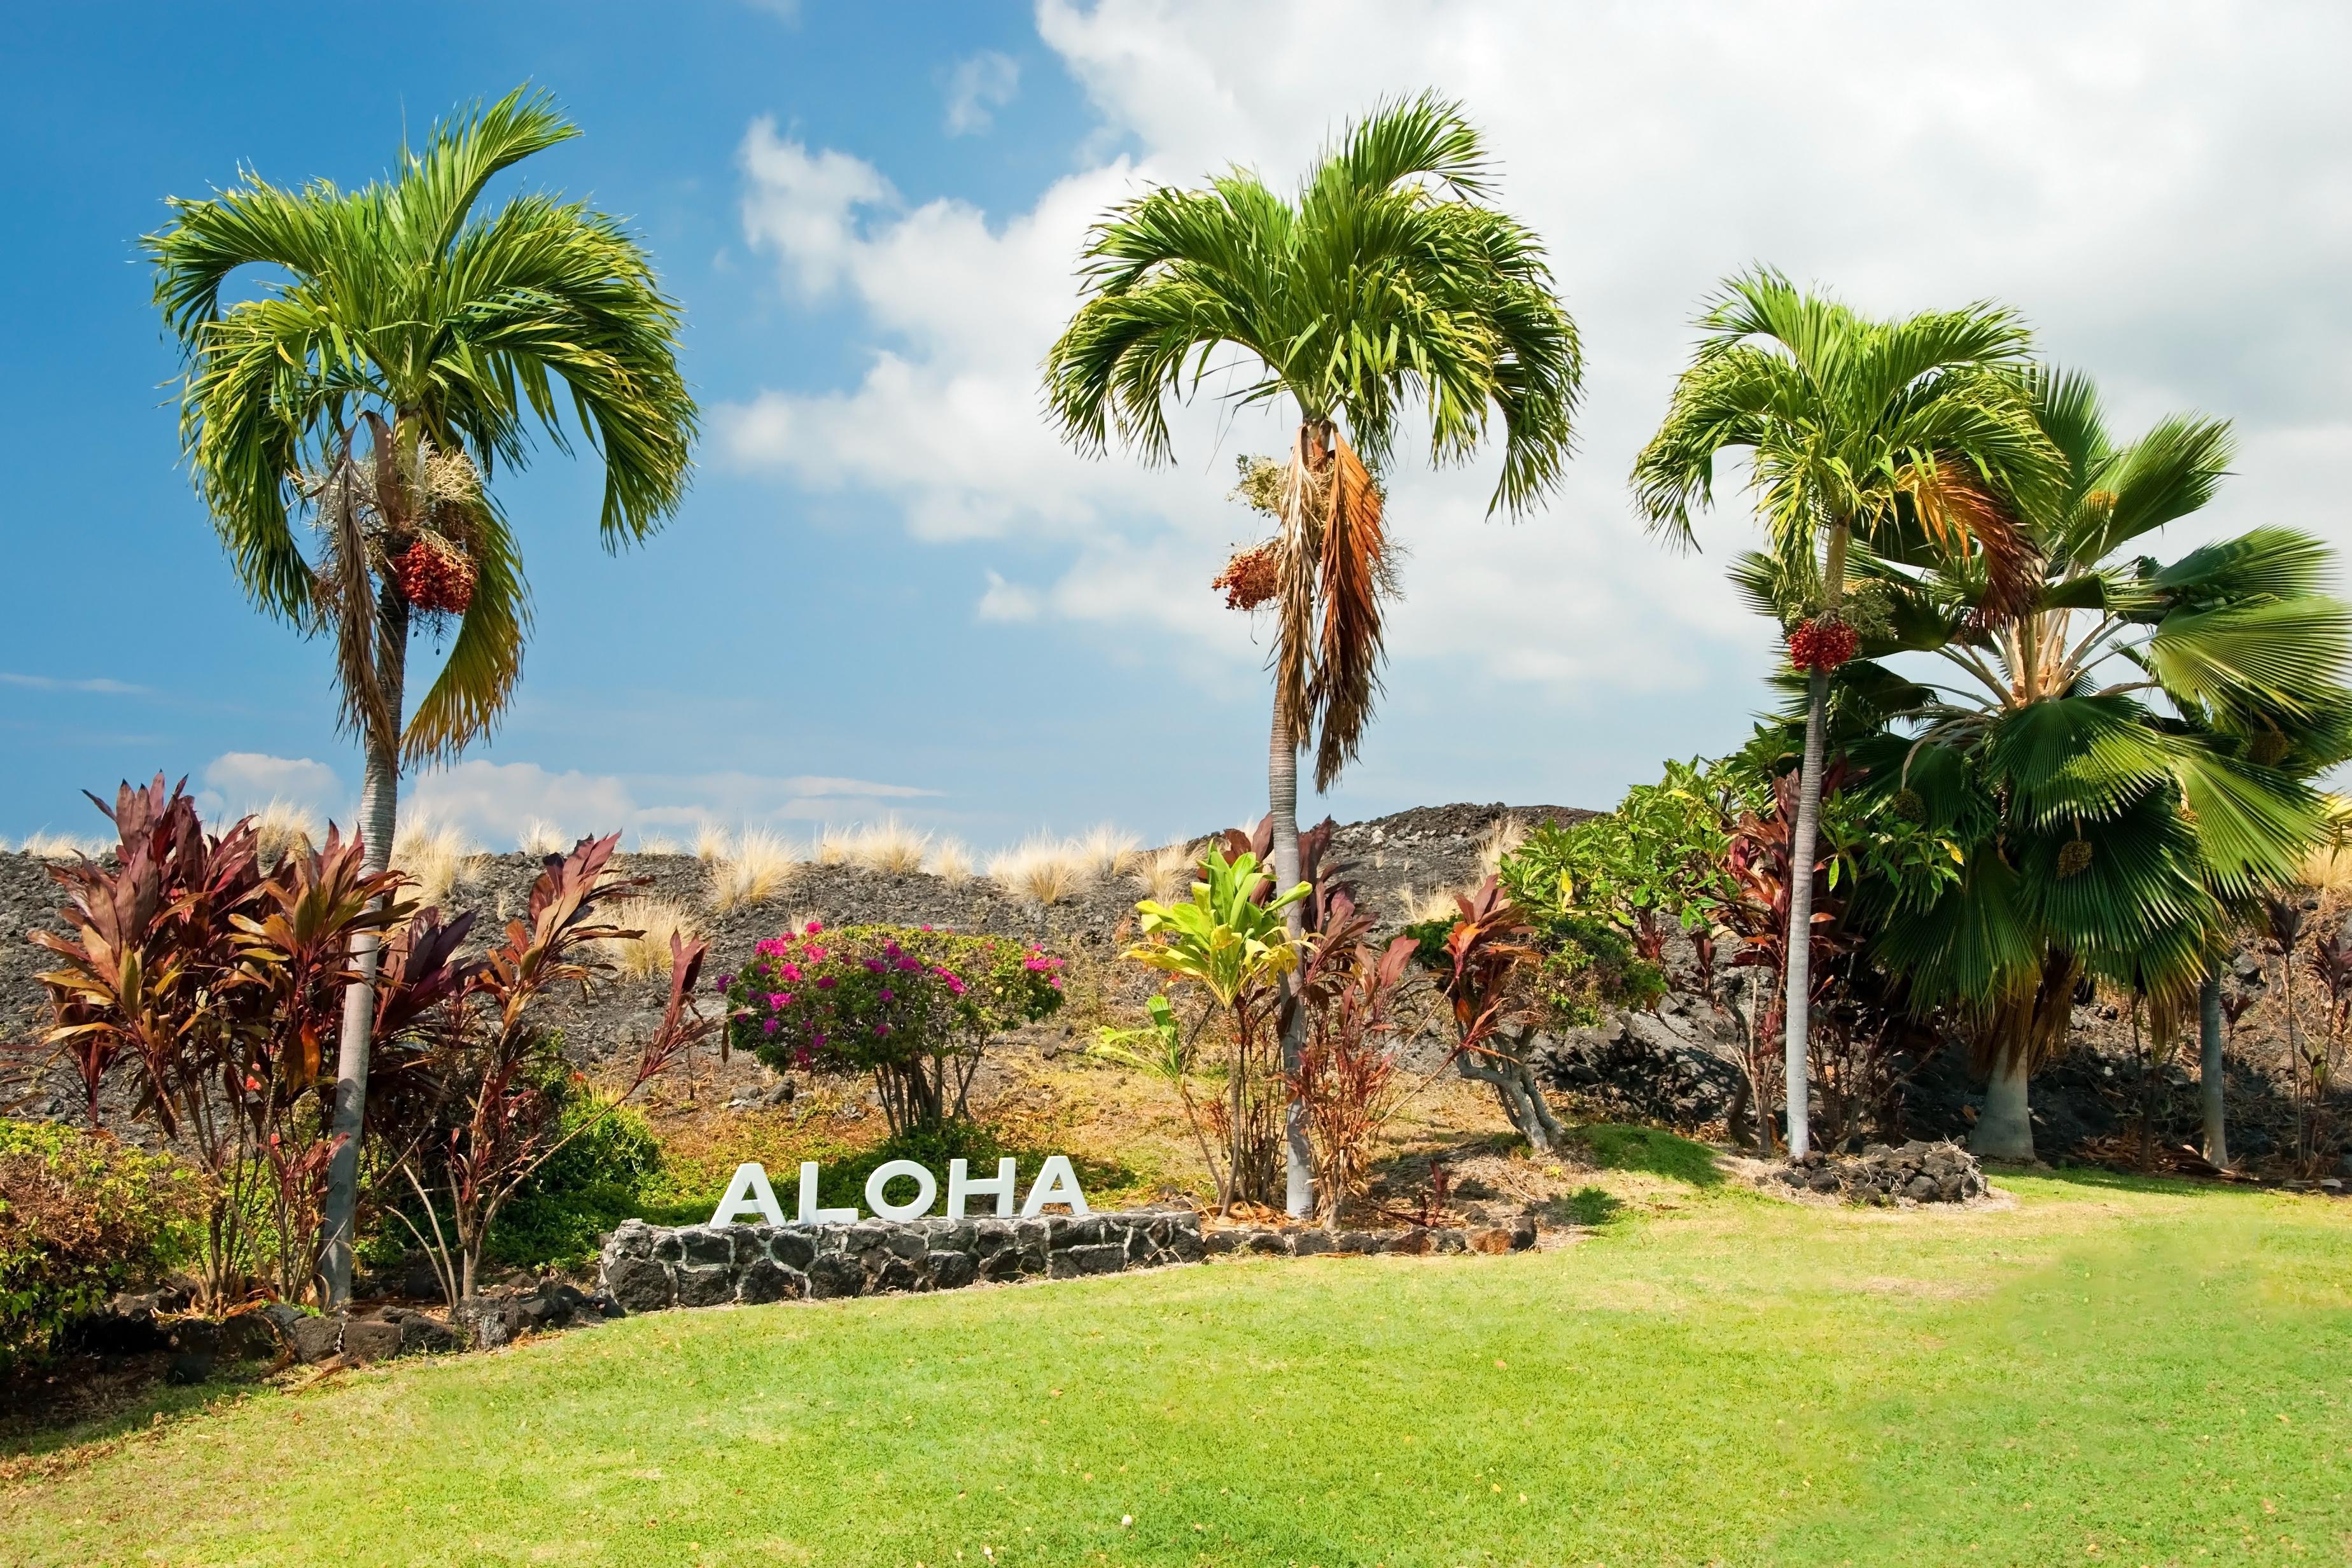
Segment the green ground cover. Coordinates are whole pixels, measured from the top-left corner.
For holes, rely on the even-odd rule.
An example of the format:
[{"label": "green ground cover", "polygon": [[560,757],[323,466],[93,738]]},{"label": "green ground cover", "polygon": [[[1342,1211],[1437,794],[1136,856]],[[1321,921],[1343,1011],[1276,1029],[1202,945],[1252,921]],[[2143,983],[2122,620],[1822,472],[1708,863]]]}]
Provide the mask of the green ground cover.
[{"label": "green ground cover", "polygon": [[2352,1205],[2074,1174],[2005,1179],[2016,1208],[1948,1215],[1803,1208],[1655,1173],[1659,1152],[1627,1149],[1610,1221],[1580,1246],[1505,1258],[1268,1260],[1049,1286],[639,1318],[486,1355],[373,1369],[299,1390],[250,1391],[13,1466],[0,1490],[0,1538],[12,1563],[2149,1563],[2343,1562],[2352,1542]]}]

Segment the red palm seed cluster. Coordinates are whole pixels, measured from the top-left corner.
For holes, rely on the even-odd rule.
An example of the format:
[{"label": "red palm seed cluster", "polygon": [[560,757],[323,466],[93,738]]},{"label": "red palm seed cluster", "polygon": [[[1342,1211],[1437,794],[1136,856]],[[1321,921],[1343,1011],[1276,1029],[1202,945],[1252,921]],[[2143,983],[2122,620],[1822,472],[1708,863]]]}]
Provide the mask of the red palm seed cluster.
[{"label": "red palm seed cluster", "polygon": [[1253,610],[1276,597],[1279,589],[1276,543],[1271,541],[1233,555],[1223,573],[1212,582],[1212,588],[1225,590],[1228,609]]},{"label": "red palm seed cluster", "polygon": [[476,584],[476,570],[465,555],[420,539],[394,559],[395,573],[404,597],[415,607],[433,612],[461,614],[467,608]]},{"label": "red palm seed cluster", "polygon": [[1851,624],[1818,616],[1801,623],[1789,637],[1788,647],[1791,663],[1800,669],[1826,671],[1834,669],[1852,658],[1858,649],[1859,637]]}]

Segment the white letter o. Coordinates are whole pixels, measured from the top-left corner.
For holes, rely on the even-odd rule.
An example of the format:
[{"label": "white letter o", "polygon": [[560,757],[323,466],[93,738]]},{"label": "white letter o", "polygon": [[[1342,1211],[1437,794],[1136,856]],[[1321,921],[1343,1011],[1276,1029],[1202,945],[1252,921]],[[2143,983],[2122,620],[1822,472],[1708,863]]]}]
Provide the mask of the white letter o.
[{"label": "white letter o", "polygon": [[[921,1217],[929,1212],[937,1196],[937,1180],[927,1168],[910,1160],[899,1159],[886,1163],[870,1173],[864,1189],[869,1209],[879,1218],[893,1221],[906,1221]],[[918,1195],[907,1204],[892,1204],[884,1195],[889,1183],[900,1177],[912,1177],[918,1184]]]}]

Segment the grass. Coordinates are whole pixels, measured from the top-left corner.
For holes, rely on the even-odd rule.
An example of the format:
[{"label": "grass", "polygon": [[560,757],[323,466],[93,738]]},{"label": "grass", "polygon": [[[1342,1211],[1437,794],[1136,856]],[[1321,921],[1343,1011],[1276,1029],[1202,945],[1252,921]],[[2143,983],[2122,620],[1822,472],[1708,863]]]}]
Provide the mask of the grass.
[{"label": "grass", "polygon": [[418,815],[398,824],[390,855],[391,865],[412,879],[404,896],[425,907],[438,906],[447,900],[457,883],[472,879],[474,847],[458,828],[436,824]]},{"label": "grass", "polygon": [[1099,858],[1083,840],[1057,839],[1040,836],[991,858],[987,866],[987,876],[1004,889],[1045,906],[1055,905],[1075,896],[1097,879]]},{"label": "grass", "polygon": [[[12,1562],[770,1563],[2322,1563],[2345,1557],[2352,1459],[2351,1213],[2325,1200],[2074,1176],[2005,1177],[2015,1208],[1898,1213],[1804,1207],[1640,1171],[1596,1173],[1596,1191],[1630,1193],[1617,1219],[1580,1246],[1503,1258],[1266,1260],[1047,1286],[637,1318],[477,1357],[392,1366],[121,1425],[0,1481],[0,1531]],[[289,1449],[360,1461],[288,1464]]]},{"label": "grass", "polygon": [[628,980],[667,979],[671,973],[673,937],[691,941],[704,934],[701,925],[692,913],[671,900],[655,897],[624,899],[611,906],[605,916],[611,924],[641,932],[635,937],[616,939],[601,944],[605,961],[612,963],[622,977]]},{"label": "grass", "polygon": [[720,912],[767,902],[782,892],[797,869],[798,858],[792,847],[777,834],[762,829],[748,829],[730,840],[698,841],[698,854],[710,866],[709,904]]}]

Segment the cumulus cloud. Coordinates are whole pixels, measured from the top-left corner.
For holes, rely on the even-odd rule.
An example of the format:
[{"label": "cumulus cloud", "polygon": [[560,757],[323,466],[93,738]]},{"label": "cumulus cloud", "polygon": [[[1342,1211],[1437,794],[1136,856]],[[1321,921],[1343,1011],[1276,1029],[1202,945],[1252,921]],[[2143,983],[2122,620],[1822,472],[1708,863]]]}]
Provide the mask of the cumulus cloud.
[{"label": "cumulus cloud", "polygon": [[1039,563],[989,579],[974,608],[981,621],[1045,620],[1115,642],[1141,622],[1185,639],[1216,666],[1241,671],[1259,657],[1246,623],[1216,608],[1205,582],[1257,520],[1225,501],[1234,454],[1281,447],[1277,416],[1223,410],[1206,395],[1177,418],[1175,468],[1076,456],[1056,439],[1039,408],[1036,366],[1078,299],[1075,264],[1091,220],[1154,181],[1189,182],[1237,163],[1286,188],[1351,114],[1429,87],[1461,99],[1489,138],[1505,205],[1547,237],[1562,294],[1583,331],[1590,365],[1578,459],[1547,510],[1516,525],[1486,519],[1492,461],[1432,473],[1402,442],[1391,482],[1392,521],[1412,552],[1392,630],[1391,707],[1429,706],[1438,693],[1509,691],[1532,710],[1642,732],[1657,694],[1685,693],[1731,717],[1754,703],[1767,641],[1723,584],[1721,559],[1754,532],[1739,492],[1727,488],[1698,558],[1663,552],[1630,518],[1623,479],[1689,352],[1691,314],[1727,274],[1762,261],[1884,313],[2000,297],[2027,312],[2051,355],[2095,373],[2124,430],[2180,407],[2235,417],[2243,441],[2240,474],[2190,538],[2275,517],[2352,541],[2327,479],[2352,450],[2352,120],[2336,109],[2335,63],[2352,50],[2352,12],[2227,0],[2151,10],[2117,4],[1895,10],[1854,0],[1611,7],[1320,0],[1271,9],[1240,0],[1041,0],[1037,26],[1101,119],[1077,165],[1022,210],[991,214],[950,197],[907,208],[871,164],[783,141],[762,121],[744,139],[746,237],[791,289],[820,278],[864,312],[871,353],[852,383],[826,392],[768,391],[718,414],[726,458],[801,488],[881,496],[919,541],[1017,540]]},{"label": "cumulus cloud", "polygon": [[1010,103],[1018,92],[1019,63],[1001,52],[988,49],[959,62],[949,75],[945,128],[950,136],[980,133],[992,127],[993,110]]},{"label": "cumulus cloud", "polygon": [[703,823],[782,825],[873,820],[896,811],[918,816],[920,803],[939,797],[940,792],[922,787],[840,777],[808,775],[773,777],[733,772],[691,775],[625,775],[551,771],[536,764],[474,759],[423,774],[411,784],[404,809],[411,815],[459,827],[488,846],[509,846],[533,818],[551,822],[566,835],[688,830]]},{"label": "cumulus cloud", "polygon": [[228,752],[214,758],[202,771],[197,803],[200,811],[210,820],[232,819],[281,799],[347,823],[353,818],[353,796],[333,767],[308,758],[292,759],[255,752]]}]

